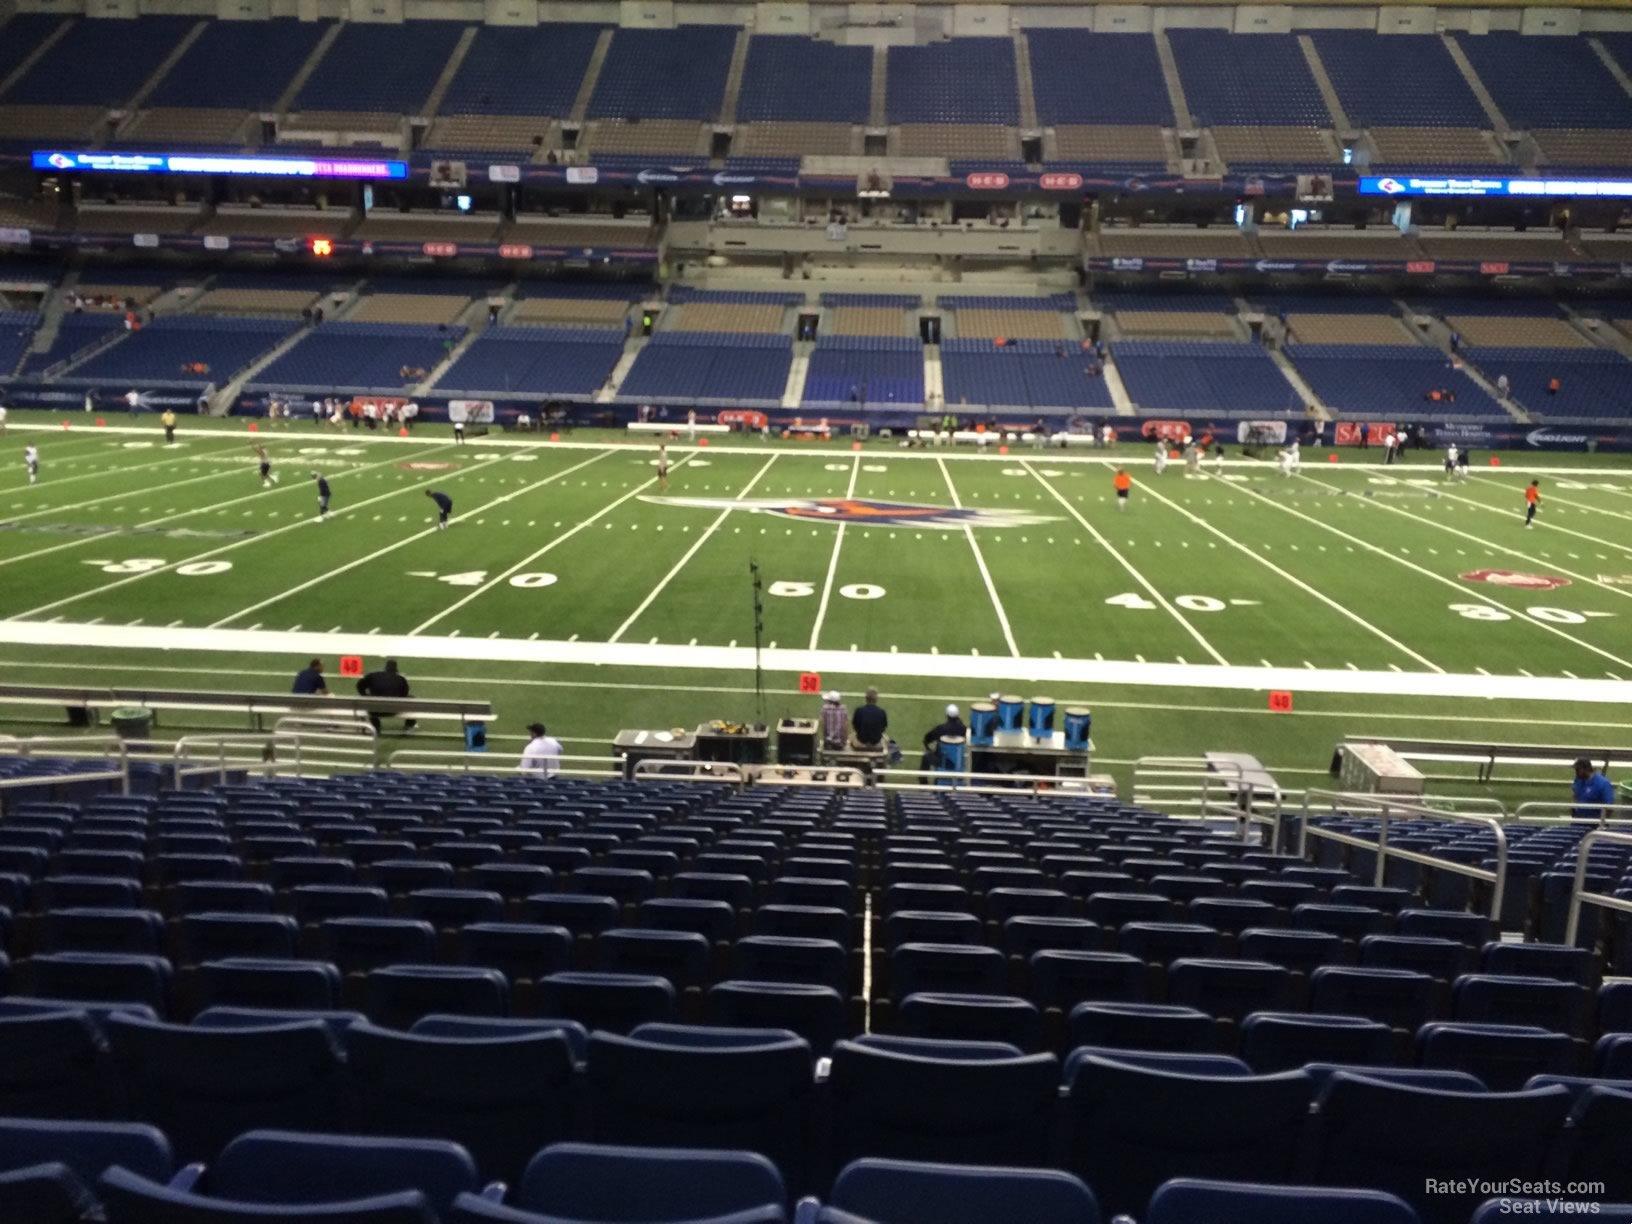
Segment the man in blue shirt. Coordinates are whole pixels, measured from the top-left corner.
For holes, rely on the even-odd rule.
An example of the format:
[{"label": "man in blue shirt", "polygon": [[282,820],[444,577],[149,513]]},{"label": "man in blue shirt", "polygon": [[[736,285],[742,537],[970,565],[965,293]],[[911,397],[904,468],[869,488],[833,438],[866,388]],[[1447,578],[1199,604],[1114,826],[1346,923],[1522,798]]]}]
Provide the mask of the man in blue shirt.
[{"label": "man in blue shirt", "polygon": [[450,496],[440,491],[427,489],[426,494],[437,505],[439,512],[438,530],[445,529],[448,524],[449,518],[453,508],[453,502]]},{"label": "man in blue shirt", "polygon": [[1603,773],[1595,770],[1591,761],[1584,757],[1576,760],[1574,764],[1575,777],[1571,788],[1577,804],[1590,805],[1573,808],[1572,815],[1577,818],[1600,819],[1607,817],[1611,813],[1599,809],[1614,804],[1616,798],[1614,785]]},{"label": "man in blue shirt", "polygon": [[293,694],[327,695],[326,681],[322,673],[322,659],[312,658],[306,667],[297,673],[291,690]]}]

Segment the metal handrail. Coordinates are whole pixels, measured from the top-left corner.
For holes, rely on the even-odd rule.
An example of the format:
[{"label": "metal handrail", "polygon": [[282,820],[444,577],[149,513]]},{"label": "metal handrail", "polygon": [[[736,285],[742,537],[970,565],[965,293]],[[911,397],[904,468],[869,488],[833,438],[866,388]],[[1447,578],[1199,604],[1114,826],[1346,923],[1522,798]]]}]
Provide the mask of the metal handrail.
[{"label": "metal handrail", "polygon": [[[1496,817],[1432,809],[1413,803],[1374,794],[1311,790],[1304,793],[1298,850],[1299,857],[1307,858],[1307,838],[1312,835],[1340,843],[1376,851],[1377,859],[1373,884],[1383,886],[1389,857],[1428,866],[1492,883],[1491,918],[1500,920],[1504,898],[1508,843],[1502,821]],[[1476,824],[1490,829],[1495,834],[1497,863],[1494,871],[1415,851],[1395,849],[1388,845],[1389,821],[1395,814],[1416,818],[1426,818]],[[1340,810],[1369,805],[1375,810],[1364,814],[1377,816],[1379,823],[1377,840],[1373,843],[1363,838],[1311,826],[1311,800],[1330,803],[1331,815],[1340,815]]]},{"label": "metal handrail", "polygon": [[[1036,795],[1057,794],[1067,798],[1078,798],[1089,791],[1069,787],[1074,782],[1086,783],[1086,779],[1051,774],[997,773],[898,767],[871,770],[877,788],[899,791],[942,791],[953,789],[967,793],[1013,794],[1026,789]],[[891,782],[890,777],[907,777],[915,780],[911,782]],[[916,782],[921,776],[938,780],[927,783]]]},{"label": "metal handrail", "polygon": [[[1253,824],[1265,825],[1269,830],[1269,848],[1278,852],[1281,842],[1281,824],[1285,791],[1276,786],[1274,796],[1260,797],[1257,787],[1247,779],[1245,768],[1236,761],[1222,760],[1214,761],[1204,757],[1150,756],[1134,760],[1132,798],[1135,803],[1148,802],[1176,819],[1223,817],[1237,821],[1240,841],[1247,844]],[[1173,808],[1196,808],[1193,818],[1177,812]],[[1224,791],[1224,798],[1215,799],[1212,793],[1215,787]],[[1173,778],[1174,782],[1152,782],[1151,778]],[[1185,798],[1199,788],[1199,796]]]},{"label": "metal handrail", "polygon": [[748,779],[744,767],[733,762],[713,762],[684,759],[647,758],[637,761],[632,771],[633,780],[645,778],[675,778],[697,782],[723,783],[739,786],[745,785]]},{"label": "metal handrail", "polygon": [[[496,775],[546,776],[542,769],[523,768],[519,763],[501,765],[486,754],[465,752],[442,752],[418,749],[398,749],[387,758],[386,768],[420,771],[469,774],[473,772]],[[610,760],[603,755],[564,754],[557,759],[558,767],[547,776],[562,776],[614,778],[623,776],[621,757]]]},{"label": "metal handrail", "polygon": [[130,782],[128,758],[122,760],[119,769],[90,771],[68,774],[34,775],[0,780],[0,791],[45,785],[107,780],[120,782],[120,794],[130,795]]},{"label": "metal handrail", "polygon": [[1584,891],[1591,847],[1601,841],[1632,846],[1632,834],[1603,828],[1586,833],[1576,848],[1577,859],[1564,942],[1569,946],[1575,946],[1577,939],[1581,904],[1585,902],[1632,914],[1632,900]]},{"label": "metal handrail", "polygon": [[[1522,820],[1560,822],[1569,821],[1579,822],[1593,817],[1576,817],[1571,814],[1579,807],[1597,811],[1599,822],[1618,821],[1632,821],[1632,796],[1627,802],[1607,805],[1552,801],[1532,801],[1521,803],[1515,811],[1513,819]],[[1547,815],[1545,811],[1559,811],[1561,815]]]}]

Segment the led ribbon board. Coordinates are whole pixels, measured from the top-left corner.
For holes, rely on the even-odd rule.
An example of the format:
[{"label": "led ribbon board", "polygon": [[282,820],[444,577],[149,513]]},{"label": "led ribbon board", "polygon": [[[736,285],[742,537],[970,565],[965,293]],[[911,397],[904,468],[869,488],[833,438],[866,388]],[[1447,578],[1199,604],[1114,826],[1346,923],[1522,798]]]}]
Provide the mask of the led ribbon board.
[{"label": "led ribbon board", "polygon": [[407,180],[408,163],[398,160],[377,160],[148,153],[138,152],[81,152],[45,150],[32,152],[32,165],[35,170],[63,172],[230,175],[239,176]]},{"label": "led ribbon board", "polygon": [[1475,176],[1422,177],[1421,176],[1362,176],[1359,180],[1359,194],[1405,197],[1412,196],[1588,198],[1632,198],[1632,180],[1559,179],[1553,178],[1490,178]]}]

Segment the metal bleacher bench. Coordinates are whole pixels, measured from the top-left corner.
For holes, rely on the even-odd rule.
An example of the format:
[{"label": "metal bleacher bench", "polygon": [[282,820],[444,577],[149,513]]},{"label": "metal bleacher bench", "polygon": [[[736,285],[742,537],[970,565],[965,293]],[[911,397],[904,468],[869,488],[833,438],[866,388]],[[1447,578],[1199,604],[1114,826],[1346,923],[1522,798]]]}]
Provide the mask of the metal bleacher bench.
[{"label": "metal bleacher bench", "polygon": [[419,720],[455,721],[460,724],[491,723],[495,717],[489,701],[370,697],[343,694],[327,696],[318,695],[134,688],[80,688],[40,685],[0,685],[0,703],[64,707],[73,721],[78,711],[94,724],[102,710],[126,706],[142,706],[155,713],[154,723],[160,711],[206,711],[243,712],[254,730],[263,730],[263,718],[308,713],[387,716]]},{"label": "metal bleacher bench", "polygon": [[1477,780],[1484,783],[1492,780],[1497,763],[1523,764],[1570,763],[1583,756],[1602,768],[1632,764],[1632,748],[1613,748],[1577,745],[1546,745],[1440,739],[1419,739],[1353,734],[1344,736],[1339,748],[1354,743],[1372,743],[1385,745],[1401,756],[1446,759],[1473,762],[1478,766]]}]

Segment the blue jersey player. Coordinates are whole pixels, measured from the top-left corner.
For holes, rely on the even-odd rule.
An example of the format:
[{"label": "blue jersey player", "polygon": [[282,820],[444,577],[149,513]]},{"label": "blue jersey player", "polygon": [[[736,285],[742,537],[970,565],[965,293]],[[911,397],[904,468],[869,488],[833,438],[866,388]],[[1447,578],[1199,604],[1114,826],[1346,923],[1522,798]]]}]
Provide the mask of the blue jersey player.
[{"label": "blue jersey player", "polygon": [[312,476],[316,484],[318,496],[320,521],[326,521],[329,509],[331,492],[330,487],[326,479],[321,473],[313,472]]},{"label": "blue jersey player", "polygon": [[438,530],[446,530],[453,507],[453,502],[450,496],[440,491],[427,489],[426,494],[438,507],[439,513]]}]

